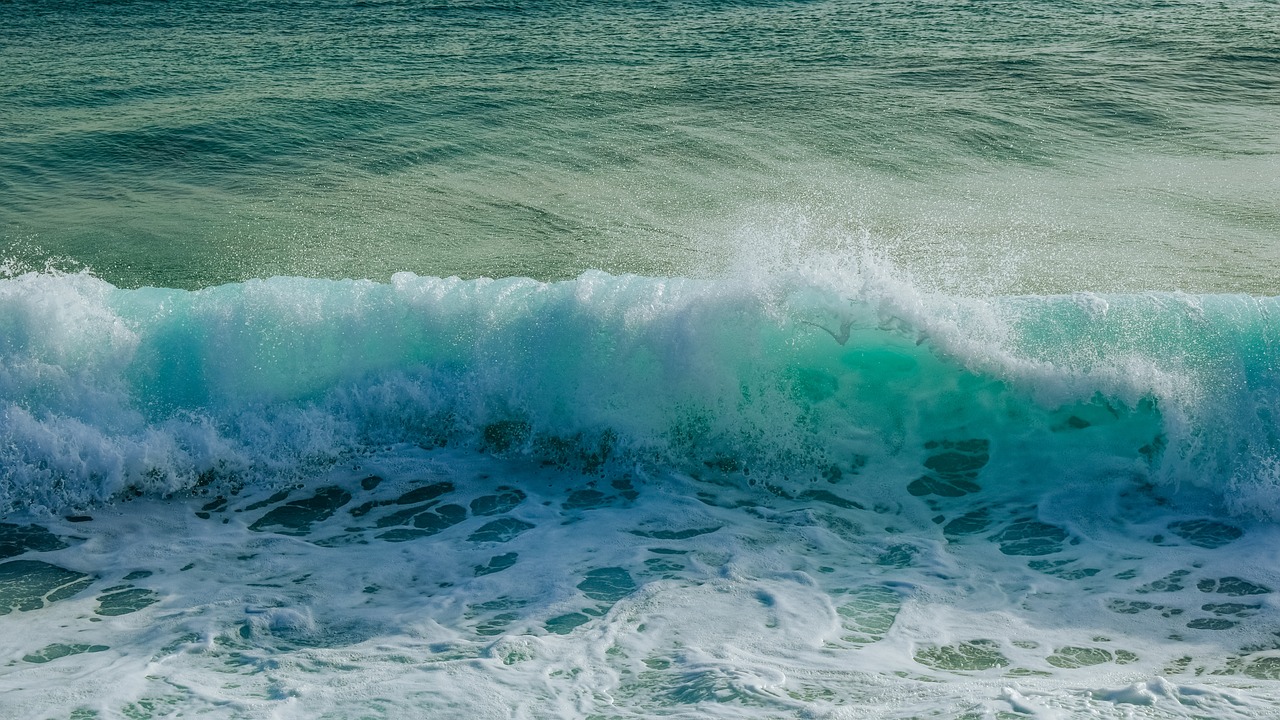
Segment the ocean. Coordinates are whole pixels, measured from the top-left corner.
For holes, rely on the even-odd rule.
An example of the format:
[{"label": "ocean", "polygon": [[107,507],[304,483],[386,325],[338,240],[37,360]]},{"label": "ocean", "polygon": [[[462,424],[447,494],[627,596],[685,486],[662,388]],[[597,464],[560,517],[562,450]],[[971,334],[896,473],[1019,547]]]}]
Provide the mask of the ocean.
[{"label": "ocean", "polygon": [[1271,718],[1280,703],[1280,7],[1275,1],[886,0],[433,2],[426,0],[0,0],[0,716],[17,719],[164,718]]}]

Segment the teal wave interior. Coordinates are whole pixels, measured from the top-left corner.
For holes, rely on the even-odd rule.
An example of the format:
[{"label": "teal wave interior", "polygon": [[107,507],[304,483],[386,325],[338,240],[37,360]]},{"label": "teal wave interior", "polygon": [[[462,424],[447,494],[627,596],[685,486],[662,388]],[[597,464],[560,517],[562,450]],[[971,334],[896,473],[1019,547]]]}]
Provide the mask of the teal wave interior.
[{"label": "teal wave interior", "polygon": [[[1278,390],[1271,320],[1276,300],[1244,296],[1096,295],[962,299],[867,283],[854,295],[803,277],[731,282],[594,274],[550,284],[524,279],[466,281],[399,274],[389,283],[278,278],[199,290],[120,289],[88,275],[29,274],[0,282],[3,312],[4,480],[10,506],[34,501],[77,504],[109,498],[127,488],[164,493],[188,490],[214,473],[273,484],[388,444],[453,445],[590,466],[729,467],[747,482],[807,482],[830,474],[857,473],[873,459],[891,479],[913,443],[983,437],[1011,456],[1004,485],[1063,482],[1058,475],[1128,483],[1137,475],[1158,483],[1206,486],[1220,493],[1228,511],[1272,516]],[[1038,464],[1043,480],[1022,476]]]}]

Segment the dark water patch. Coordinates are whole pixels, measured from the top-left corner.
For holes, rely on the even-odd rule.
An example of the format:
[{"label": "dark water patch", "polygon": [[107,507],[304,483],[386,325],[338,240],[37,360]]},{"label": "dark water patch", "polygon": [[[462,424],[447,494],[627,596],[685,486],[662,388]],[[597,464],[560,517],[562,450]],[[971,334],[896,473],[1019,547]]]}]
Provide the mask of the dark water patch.
[{"label": "dark water patch", "polygon": [[1231,603],[1210,603],[1202,605],[1201,609],[1219,616],[1230,616],[1247,617],[1255,614],[1261,608],[1261,604]]},{"label": "dark water patch", "polygon": [[405,542],[433,535],[434,533],[428,531],[409,528],[398,528],[376,535],[376,538],[389,542]]},{"label": "dark water patch", "polygon": [[851,509],[864,510],[866,507],[854,501],[843,498],[835,494],[825,490],[810,490],[800,494],[798,499],[810,500],[814,500],[846,509]]},{"label": "dark water patch", "polygon": [[1183,590],[1185,587],[1183,580],[1190,575],[1190,571],[1184,570],[1177,570],[1164,577],[1153,581],[1135,589],[1135,592],[1142,594],[1176,592]]},{"label": "dark water patch", "polygon": [[1108,600],[1106,607],[1113,612],[1120,614],[1136,614],[1148,611],[1156,611],[1166,618],[1175,617],[1184,613],[1184,609],[1167,606],[1145,601],[1118,599]]},{"label": "dark water patch", "polygon": [[1217,579],[1205,579],[1198,582],[1197,587],[1201,592],[1225,594],[1231,596],[1242,596],[1267,594],[1272,591],[1268,588],[1234,576]]},{"label": "dark water patch", "polygon": [[585,579],[576,586],[590,599],[610,603],[617,602],[635,590],[637,586],[631,576],[623,567],[609,567],[592,570],[588,572]]},{"label": "dark water patch", "polygon": [[127,129],[84,129],[67,135],[56,145],[45,150],[41,159],[53,170],[74,166],[77,162],[92,170],[105,175],[109,168],[123,166],[160,174],[176,171],[202,173],[234,173],[244,166],[258,164],[268,159],[260,153],[263,127],[252,128],[242,123],[210,122],[182,122],[174,118],[171,125],[140,125]]},{"label": "dark water patch", "polygon": [[546,621],[545,627],[548,632],[561,635],[568,634],[578,627],[590,621],[591,618],[584,613],[574,612],[554,617]]},{"label": "dark water patch", "polygon": [[1063,544],[1068,538],[1068,534],[1063,528],[1045,523],[1032,518],[1024,518],[1016,521],[995,535],[992,539],[999,544],[1002,554],[1017,556],[1040,556],[1060,552],[1063,548]]},{"label": "dark water patch", "polygon": [[303,535],[309,532],[313,524],[327,519],[353,498],[349,493],[338,486],[329,486],[318,490],[312,497],[287,503],[272,510],[248,527],[252,531],[262,531],[268,528],[283,528],[275,532],[291,535]]},{"label": "dark water patch", "polygon": [[636,489],[631,479],[627,477],[621,477],[610,480],[611,487],[618,491],[621,496],[627,501],[632,502],[639,498],[639,493]]},{"label": "dark water patch", "polygon": [[454,491],[456,487],[450,482],[438,482],[419,487],[409,491],[396,498],[394,502],[399,505],[409,505],[435,499],[443,495]]},{"label": "dark water patch", "polygon": [[387,514],[376,519],[375,523],[375,527],[380,528],[409,524],[418,515],[424,513],[436,505],[437,501],[432,501],[426,503]]},{"label": "dark water patch", "polygon": [[518,489],[509,487],[499,487],[496,494],[477,497],[471,501],[470,506],[472,514],[478,516],[494,515],[508,512],[518,506],[526,499],[526,495]]},{"label": "dark water patch", "polygon": [[859,524],[834,514],[820,513],[811,516],[807,513],[793,513],[784,520],[798,524],[810,524],[814,522],[823,527],[844,540],[854,542],[859,538],[865,536],[865,529]]},{"label": "dark water patch", "polygon": [[376,535],[376,538],[391,542],[402,542],[435,535],[466,520],[467,516],[466,508],[455,504],[440,505],[433,510],[424,509],[432,507],[433,501],[416,507],[393,513],[378,521],[377,527],[385,527],[397,524],[408,524],[411,518],[413,527],[398,528]]},{"label": "dark water patch", "polygon": [[981,486],[973,482],[961,479],[955,480],[946,480],[926,475],[919,478],[908,484],[907,489],[909,493],[915,496],[937,495],[943,497],[961,497],[965,495],[980,492]]},{"label": "dark water patch", "polygon": [[373,475],[363,478],[360,482],[362,489],[366,491],[372,491],[380,485],[383,480],[380,476]]},{"label": "dark water patch", "polygon": [[248,512],[254,511],[284,501],[290,494],[292,490],[286,489],[277,492],[264,500],[253,503],[243,509],[243,511]]},{"label": "dark water patch", "polygon": [[344,534],[311,540],[312,543],[321,547],[328,547],[332,548],[368,544],[367,538],[360,534],[361,528],[347,528],[350,534]]},{"label": "dark water patch", "polygon": [[1171,522],[1168,527],[1169,531],[1190,543],[1197,546],[1210,549],[1216,549],[1239,539],[1243,534],[1243,530],[1235,526],[1214,520],[1204,519]]},{"label": "dark water patch", "polygon": [[955,540],[965,536],[980,534],[988,529],[993,521],[990,515],[990,510],[986,508],[980,508],[968,512],[946,523],[943,528],[944,536],[949,540]]},{"label": "dark water patch", "polygon": [[16,560],[0,564],[0,615],[6,615],[13,611],[31,611],[40,609],[51,603],[71,597],[88,587],[94,580],[88,574],[78,572],[40,561],[32,560]]},{"label": "dark water patch", "polygon": [[821,475],[829,484],[839,484],[843,481],[845,474],[838,464],[834,463],[822,470]]},{"label": "dark water patch", "polygon": [[1100,573],[1102,569],[1087,567],[1073,567],[1075,561],[1069,560],[1034,560],[1028,562],[1028,566],[1032,569],[1045,574],[1073,581],[1092,577]]},{"label": "dark water patch", "polygon": [[1053,426],[1051,431],[1058,432],[1065,432],[1085,429],[1091,427],[1092,423],[1087,420],[1076,415],[1072,415],[1060,423]]},{"label": "dark water patch", "polygon": [[24,656],[23,661],[30,663],[41,664],[65,657],[79,654],[104,652],[110,648],[105,645],[71,644],[53,643],[34,653]]},{"label": "dark water patch", "polygon": [[1230,629],[1238,625],[1237,622],[1220,618],[1199,618],[1189,621],[1185,626],[1191,629],[1219,631]]},{"label": "dark water patch", "polygon": [[[748,496],[730,497],[726,491],[722,490],[716,492],[698,491],[694,493],[694,497],[700,502],[707,506],[730,509],[749,509],[758,507],[762,504],[757,496]],[[754,482],[749,485],[754,487]]]},{"label": "dark water patch", "polygon": [[1243,674],[1249,677],[1262,680],[1280,680],[1280,657],[1271,656],[1259,658],[1253,661],[1243,668]]},{"label": "dark water patch", "polygon": [[513,611],[524,606],[526,601],[504,596],[491,601],[476,604],[469,607],[464,616],[469,619],[479,619],[476,625],[476,633],[482,636],[493,636],[502,634],[511,623],[518,619],[518,615]]},{"label": "dark water patch", "polygon": [[668,558],[652,558],[644,561],[646,569],[650,572],[660,574],[666,577],[673,577],[672,573],[676,573],[685,569],[685,565]]},{"label": "dark water patch", "polygon": [[1052,666],[1064,669],[1070,669],[1093,666],[1110,662],[1115,658],[1111,652],[1105,649],[1088,647],[1069,646],[1056,649],[1045,661]]},{"label": "dark water patch", "polygon": [[683,540],[698,536],[712,533],[720,530],[722,526],[714,526],[716,527],[694,528],[676,531],[666,530],[649,531],[639,530],[628,531],[632,534],[640,537],[664,540]]},{"label": "dark water patch", "polygon": [[930,441],[925,443],[925,449],[935,452],[926,458],[924,464],[929,473],[910,483],[907,488],[910,493],[917,496],[934,495],[945,497],[959,497],[981,491],[981,486],[977,484],[976,479],[989,460],[989,441],[985,439],[970,439],[958,441]]},{"label": "dark water patch", "polygon": [[494,636],[502,634],[511,623],[518,619],[518,615],[514,613],[501,613],[492,617],[477,623],[475,630],[478,635],[485,636]]},{"label": "dark water patch", "polygon": [[604,507],[612,504],[615,499],[597,490],[588,488],[574,491],[563,504],[563,508],[567,510],[584,510]]},{"label": "dark water patch", "polygon": [[159,598],[157,594],[150,590],[139,588],[132,588],[102,595],[98,598],[99,606],[95,611],[96,614],[104,616],[116,616],[134,613],[158,602]]},{"label": "dark water patch", "polygon": [[467,539],[472,542],[492,542],[499,543],[508,542],[523,533],[535,527],[533,524],[513,518],[500,518],[500,519],[489,522],[472,533]]},{"label": "dark water patch", "polygon": [[513,597],[503,596],[487,602],[478,602],[471,606],[467,611],[467,618],[475,618],[488,612],[496,612],[502,610],[512,610],[518,607],[523,607],[530,602]]},{"label": "dark water patch", "polygon": [[41,552],[47,552],[66,548],[70,546],[45,528],[34,524],[24,526],[10,523],[0,523],[0,559],[14,557],[30,551]]},{"label": "dark water patch", "polygon": [[459,505],[447,504],[438,507],[433,511],[424,512],[414,517],[413,524],[415,528],[435,534],[464,521],[467,515],[466,509]]},{"label": "dark water patch", "polygon": [[140,570],[131,572],[124,576],[123,580],[126,582],[147,578],[154,575],[153,571],[145,570]]},{"label": "dark water patch", "polygon": [[958,441],[929,441],[924,444],[925,450],[939,450],[941,451],[925,459],[925,466],[941,477],[974,477],[989,461],[989,441],[985,439],[971,439]]},{"label": "dark water patch", "polygon": [[474,569],[474,573],[477,577],[503,571],[515,565],[518,559],[518,554],[514,552],[493,556],[486,565],[477,565]]},{"label": "dark water patch", "polygon": [[195,515],[200,518],[206,520],[210,519],[213,512],[220,512],[226,509],[228,502],[227,498],[223,496],[217,496],[215,499],[201,506],[200,510],[196,511]]},{"label": "dark water patch", "polygon": [[876,565],[899,568],[905,568],[912,565],[920,551],[917,547],[907,544],[898,544],[889,547],[876,558]]},{"label": "dark water patch", "polygon": [[998,643],[991,640],[979,639],[957,644],[924,649],[916,652],[914,658],[918,663],[937,670],[966,671],[981,671],[1009,666],[1009,660],[1000,652]]}]

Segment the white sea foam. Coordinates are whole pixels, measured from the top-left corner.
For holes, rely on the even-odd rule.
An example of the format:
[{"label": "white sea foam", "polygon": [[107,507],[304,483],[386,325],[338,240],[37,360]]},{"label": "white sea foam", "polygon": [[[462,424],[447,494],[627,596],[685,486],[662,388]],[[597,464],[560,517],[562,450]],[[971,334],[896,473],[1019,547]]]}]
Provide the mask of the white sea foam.
[{"label": "white sea foam", "polygon": [[[467,452],[398,446],[331,471],[280,499],[251,488],[225,500],[140,500],[95,509],[91,522],[42,521],[71,546],[25,555],[94,576],[91,587],[43,608],[0,616],[10,649],[0,679],[0,707],[23,718],[95,710],[105,717],[199,712],[214,717],[418,716],[519,717],[693,717],[968,718],[1010,712],[1036,717],[1265,718],[1280,697],[1271,627],[1278,608],[1269,591],[1280,583],[1271,563],[1277,530],[1264,524],[1196,536],[1175,523],[1197,515],[1154,503],[1135,516],[1119,489],[1110,509],[1071,507],[1042,494],[1039,511],[979,494],[966,499],[918,498],[876,488],[872,475],[824,485],[869,507],[845,507],[820,494],[790,499],[708,477],[636,476],[625,486],[591,475]],[[458,523],[418,538],[411,533],[431,523],[389,517],[404,510],[446,516],[447,505],[464,509]],[[348,499],[294,527],[322,486],[344,489]],[[984,510],[989,524],[966,532],[950,522]],[[432,505],[396,501],[450,483]],[[57,646],[100,646],[39,662]],[[507,505],[485,499],[518,488]],[[1019,545],[1038,535],[1047,547]],[[370,491],[369,472],[385,478]]]},{"label": "white sea foam", "polygon": [[556,447],[681,467],[722,455],[779,477],[829,465],[850,453],[891,455],[907,437],[926,438],[966,425],[996,437],[1023,433],[993,408],[1007,405],[1043,424],[1090,415],[1089,422],[1128,423],[1152,478],[1158,482],[1213,486],[1234,511],[1271,516],[1278,505],[1271,473],[1280,387],[1267,363],[1269,300],[1229,296],[952,297],[920,290],[872,255],[776,274],[746,274],[719,281],[586,274],[574,281],[546,284],[524,279],[466,281],[398,274],[390,284],[279,278],[192,292],[153,289],[121,290],[85,274],[29,273],[0,281],[0,418],[0,490],[7,506],[76,507],[130,490],[171,494],[212,480],[280,484],[347,456],[396,442],[484,444],[498,426],[521,431],[502,441],[504,451],[539,454]]},{"label": "white sea foam", "polygon": [[[588,274],[565,283],[395,276],[390,284],[281,278],[193,291],[117,289],[89,275],[27,274],[0,281],[0,475],[6,512],[0,584],[1,629],[14,639],[0,686],[17,717],[96,711],[105,717],[203,712],[222,717],[407,716],[654,717],[914,717],[948,707],[949,716],[1128,717],[1265,717],[1280,669],[1272,636],[1276,491],[1272,414],[1280,399],[1270,365],[1269,299],[1174,295],[968,298],[925,292],[870,255],[822,266],[709,280]],[[65,511],[92,515],[84,525],[59,518]],[[46,581],[45,600],[22,594]],[[26,527],[37,521],[61,541]]]}]

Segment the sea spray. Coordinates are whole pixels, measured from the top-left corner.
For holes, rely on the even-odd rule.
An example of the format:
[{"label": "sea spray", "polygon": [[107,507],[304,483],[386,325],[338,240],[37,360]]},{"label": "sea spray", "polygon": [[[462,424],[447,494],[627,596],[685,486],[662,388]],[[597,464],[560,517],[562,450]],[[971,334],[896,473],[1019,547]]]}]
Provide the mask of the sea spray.
[{"label": "sea spray", "polygon": [[[280,483],[389,444],[450,445],[590,467],[735,467],[751,473],[750,482],[808,481],[825,473],[852,471],[852,457],[896,462],[906,447],[933,438],[978,433],[1104,481],[1118,463],[1158,484],[1208,486],[1235,512],[1274,516],[1275,410],[1280,402],[1270,321],[1274,299],[1166,294],[973,298],[921,291],[875,265],[859,276],[833,278],[796,272],[746,281],[612,276],[594,271],[565,282],[425,278],[402,272],[389,283],[276,278],[193,291],[116,288],[88,274],[29,273],[0,281],[0,395],[5,403],[0,460],[7,506],[70,507],[131,493],[178,493],[219,478]],[[1092,433],[1096,446],[1060,440],[1063,425],[1077,429],[1096,424],[1126,428],[1121,435]]]}]

